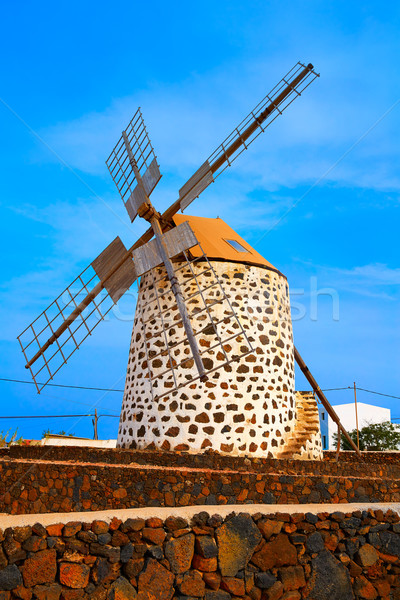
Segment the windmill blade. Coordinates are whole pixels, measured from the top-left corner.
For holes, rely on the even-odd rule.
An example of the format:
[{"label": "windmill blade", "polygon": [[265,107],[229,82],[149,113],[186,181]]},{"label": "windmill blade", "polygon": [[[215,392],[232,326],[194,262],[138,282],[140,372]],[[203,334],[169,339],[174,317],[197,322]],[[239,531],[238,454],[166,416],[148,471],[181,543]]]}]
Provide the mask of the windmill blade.
[{"label": "windmill blade", "polygon": [[131,258],[127,260],[128,251],[118,237],[48,306],[18,337],[26,362],[25,368],[29,368],[38,392],[48,383],[104,318],[113,306],[138,277]]},{"label": "windmill blade", "polygon": [[106,164],[127,210],[132,222],[137,215],[137,210],[144,200],[143,188],[138,182],[133,165],[134,163],[141,177],[145,193],[149,197],[161,178],[159,167],[151,142],[146,129],[140,108],[139,108],[118,141],[107,160]]},{"label": "windmill blade", "polygon": [[211,155],[179,191],[179,208],[183,211],[203,191],[266,129],[319,75],[315,72],[312,64],[306,65],[298,62],[247,116]]},{"label": "windmill blade", "polygon": [[113,241],[91,264],[99,279],[102,285],[107,291],[114,303],[116,303],[137,278],[139,276],[132,260],[126,260],[127,250],[118,236]]},{"label": "windmill blade", "polygon": [[[168,257],[172,258],[195,246],[199,243],[195,235],[188,222],[183,222],[178,226],[165,233],[162,237]],[[138,277],[163,263],[163,259],[160,253],[157,241],[154,239],[132,252],[136,272]]]}]

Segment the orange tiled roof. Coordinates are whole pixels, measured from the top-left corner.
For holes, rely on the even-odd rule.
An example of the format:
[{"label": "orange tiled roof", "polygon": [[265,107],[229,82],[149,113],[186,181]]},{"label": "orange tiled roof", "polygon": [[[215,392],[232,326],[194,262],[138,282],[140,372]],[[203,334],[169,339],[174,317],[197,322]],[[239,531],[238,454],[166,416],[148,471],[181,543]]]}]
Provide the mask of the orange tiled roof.
[{"label": "orange tiled roof", "polygon": [[[279,273],[277,269],[260,254],[255,250],[226,223],[221,218],[207,218],[187,215],[185,214],[177,214],[173,218],[176,225],[188,221],[203,249],[209,259],[217,259],[248,264],[263,266]],[[200,255],[200,250],[196,247],[190,250],[194,256]],[[235,242],[241,245],[235,249]],[[234,241],[233,245],[226,240]],[[244,250],[239,250],[241,246]]]}]

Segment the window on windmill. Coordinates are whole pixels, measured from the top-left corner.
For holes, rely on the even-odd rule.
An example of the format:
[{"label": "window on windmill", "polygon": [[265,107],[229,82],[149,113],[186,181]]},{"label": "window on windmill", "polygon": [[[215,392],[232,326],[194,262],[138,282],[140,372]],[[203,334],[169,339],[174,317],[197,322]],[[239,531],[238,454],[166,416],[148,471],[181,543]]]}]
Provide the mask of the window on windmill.
[{"label": "window on windmill", "polygon": [[226,242],[237,251],[240,252],[244,252],[248,253],[249,251],[249,250],[242,246],[239,242],[235,240],[225,239]]}]

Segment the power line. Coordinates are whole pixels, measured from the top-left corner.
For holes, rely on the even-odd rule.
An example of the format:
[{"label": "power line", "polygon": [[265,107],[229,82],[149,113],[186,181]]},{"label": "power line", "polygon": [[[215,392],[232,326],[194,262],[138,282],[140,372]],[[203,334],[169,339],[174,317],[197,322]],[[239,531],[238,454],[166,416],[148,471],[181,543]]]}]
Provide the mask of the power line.
[{"label": "power line", "polygon": [[357,389],[360,390],[364,391],[369,393],[378,395],[392,398],[396,399],[400,399],[400,396],[397,396],[383,393],[366,389],[362,388],[361,388],[357,386]]},{"label": "power line", "polygon": [[[84,414],[62,415],[40,415],[18,416],[0,416],[0,419],[32,419],[55,418],[65,418],[88,417],[95,417],[95,414],[87,413],[89,414]],[[98,418],[106,416],[107,417],[112,417],[119,418],[119,415],[103,414],[97,416]]]},{"label": "power line", "polygon": [[[373,394],[382,396],[396,399],[400,399],[400,396],[397,396],[383,393],[363,388],[356,386],[356,389],[362,391]],[[322,390],[323,391],[335,391],[353,389],[353,386],[346,386],[348,387],[334,388],[330,388]]]},{"label": "power line", "polygon": [[[351,386],[345,386],[347,387],[331,388],[327,388],[320,390],[323,391],[335,391],[351,389],[353,389],[349,387]],[[356,388],[359,389],[361,388]]]},{"label": "power line", "polygon": [[[54,387],[74,389],[89,390],[93,391],[114,392],[122,393],[125,391],[122,389],[104,388],[98,387],[84,386],[61,384],[48,383],[47,386],[50,387]],[[382,396],[396,399],[400,399],[400,396],[392,395],[379,392],[363,388],[356,386],[357,390],[363,391],[369,393]],[[1,378],[0,376],[0,381],[18,383],[34,385],[34,382],[30,381],[7,378]],[[340,391],[344,390],[353,389],[353,386],[345,386],[347,387],[330,388],[326,388],[321,391]],[[39,386],[44,384],[38,383]]]},{"label": "power line", "polygon": [[[125,390],[119,389],[112,389],[97,387],[80,386],[72,385],[60,384],[48,383],[47,386],[63,388],[79,389],[86,390],[98,391],[111,392],[117,392],[121,393]],[[21,380],[8,378],[0,378],[0,382],[1,381],[26,384],[35,385],[32,381]],[[38,382],[38,385],[45,385],[42,383]]]}]

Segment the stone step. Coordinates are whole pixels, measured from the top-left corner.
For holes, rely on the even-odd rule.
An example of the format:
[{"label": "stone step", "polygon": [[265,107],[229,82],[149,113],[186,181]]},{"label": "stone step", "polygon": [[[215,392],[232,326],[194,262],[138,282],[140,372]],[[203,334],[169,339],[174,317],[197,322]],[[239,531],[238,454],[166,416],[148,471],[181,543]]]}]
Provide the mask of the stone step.
[{"label": "stone step", "polygon": [[318,433],[320,425],[319,416],[319,411],[314,396],[297,398],[296,405],[296,426],[287,439],[285,444],[279,453],[278,458],[301,458],[309,454],[306,450],[307,442],[311,441],[312,436]]}]

